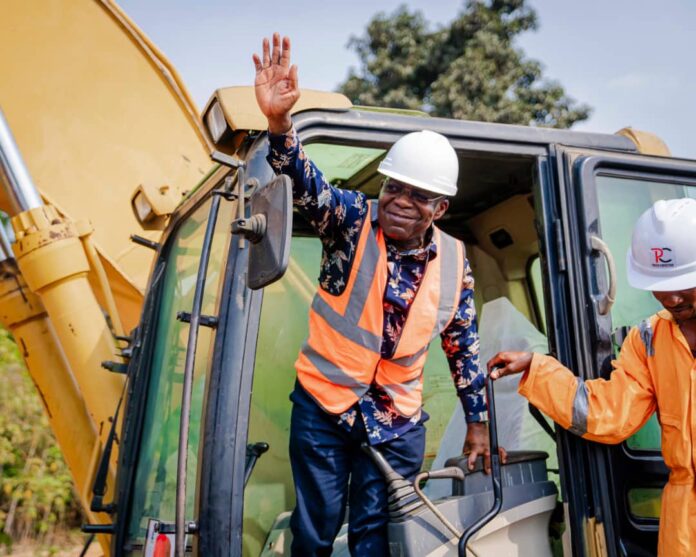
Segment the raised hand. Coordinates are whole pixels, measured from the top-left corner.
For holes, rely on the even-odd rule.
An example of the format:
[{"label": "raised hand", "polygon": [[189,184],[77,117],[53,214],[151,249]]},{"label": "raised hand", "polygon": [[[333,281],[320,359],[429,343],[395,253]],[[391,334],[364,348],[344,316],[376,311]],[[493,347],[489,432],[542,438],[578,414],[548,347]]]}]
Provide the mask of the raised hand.
[{"label": "raised hand", "polygon": [[291,46],[289,37],[283,37],[282,42],[278,33],[274,33],[272,40],[272,51],[270,51],[268,38],[264,38],[263,45],[262,60],[256,53],[252,57],[256,68],[255,91],[257,102],[263,114],[267,117],[270,133],[283,133],[289,130],[291,125],[290,111],[300,96],[296,65],[290,65],[290,52]]}]

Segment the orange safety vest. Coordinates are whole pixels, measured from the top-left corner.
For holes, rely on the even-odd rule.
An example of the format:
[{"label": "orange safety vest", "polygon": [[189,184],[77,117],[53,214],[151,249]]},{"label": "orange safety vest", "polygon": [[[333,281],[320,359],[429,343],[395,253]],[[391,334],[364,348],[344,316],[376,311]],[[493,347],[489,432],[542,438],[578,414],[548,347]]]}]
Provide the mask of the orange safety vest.
[{"label": "orange safety vest", "polygon": [[333,414],[340,414],[349,408],[365,394],[373,383],[381,386],[393,401],[398,412],[404,416],[413,416],[422,406],[423,369],[429,345],[451,322],[459,303],[464,270],[464,244],[434,227],[433,238],[438,250],[438,256],[426,264],[425,274],[410,308],[394,354],[389,360],[381,357],[384,312],[383,300],[388,278],[386,243],[381,228],[372,226],[377,217],[377,202],[369,202],[366,221],[362,228],[346,287],[340,295],[333,295],[318,287],[310,309],[308,338],[301,350],[295,365],[301,385],[325,410]]}]

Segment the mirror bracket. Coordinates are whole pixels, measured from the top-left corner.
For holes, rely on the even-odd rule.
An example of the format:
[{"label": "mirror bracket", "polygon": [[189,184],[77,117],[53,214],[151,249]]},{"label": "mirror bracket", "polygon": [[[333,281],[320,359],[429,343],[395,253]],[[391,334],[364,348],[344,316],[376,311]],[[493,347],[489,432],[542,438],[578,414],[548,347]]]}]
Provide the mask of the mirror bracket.
[{"label": "mirror bracket", "polygon": [[241,235],[247,239],[253,244],[259,243],[266,233],[267,223],[266,216],[263,214],[256,214],[247,219],[238,219],[232,222],[232,233]]}]

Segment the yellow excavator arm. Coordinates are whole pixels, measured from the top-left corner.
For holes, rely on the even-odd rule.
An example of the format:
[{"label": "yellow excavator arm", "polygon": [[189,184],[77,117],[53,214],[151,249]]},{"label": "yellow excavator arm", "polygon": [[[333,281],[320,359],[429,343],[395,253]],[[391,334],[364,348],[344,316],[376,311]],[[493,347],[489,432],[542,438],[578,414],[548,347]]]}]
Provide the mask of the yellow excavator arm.
[{"label": "yellow excavator arm", "polygon": [[[123,390],[124,376],[101,368],[102,361],[120,362],[116,337],[136,327],[154,251],[130,241],[131,234],[158,241],[167,216],[185,194],[203,178],[211,167],[208,144],[196,107],[171,64],[115,4],[107,0],[48,0],[41,2],[5,0],[0,21],[0,99],[3,165],[0,210],[11,218],[14,237],[0,242],[3,271],[0,283],[0,314],[2,324],[12,332],[45,405],[56,437],[72,473],[83,508],[91,523],[110,523],[110,516],[90,510],[92,482],[109,432],[111,419]],[[132,210],[139,192],[145,192],[159,212],[144,229]],[[117,452],[112,453],[106,503],[113,491]],[[108,554],[107,538],[99,540]]]}]

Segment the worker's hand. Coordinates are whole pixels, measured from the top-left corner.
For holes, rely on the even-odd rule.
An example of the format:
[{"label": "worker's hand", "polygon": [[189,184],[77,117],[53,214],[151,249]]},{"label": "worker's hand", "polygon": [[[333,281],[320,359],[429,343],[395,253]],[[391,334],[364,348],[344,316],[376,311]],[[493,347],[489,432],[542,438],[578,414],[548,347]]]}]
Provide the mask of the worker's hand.
[{"label": "worker's hand", "polygon": [[495,380],[505,376],[527,371],[531,365],[533,354],[528,352],[498,352],[487,364],[487,368],[492,379]]},{"label": "worker's hand", "polygon": [[270,132],[278,134],[287,132],[292,124],[290,116],[290,111],[300,96],[296,65],[290,65],[290,41],[289,37],[283,37],[282,42],[278,33],[273,33],[272,52],[269,48],[269,40],[264,37],[262,61],[256,53],[252,57],[256,68],[255,89],[256,98],[260,109],[267,118]]},{"label": "worker's hand", "polygon": [[[469,470],[473,470],[476,460],[479,455],[483,455],[484,459],[484,473],[489,474],[491,470],[490,447],[487,422],[473,422],[467,424],[467,432],[463,450],[463,454],[468,455],[467,464]],[[507,462],[507,454],[504,448],[499,447],[499,455],[502,463]]]}]

